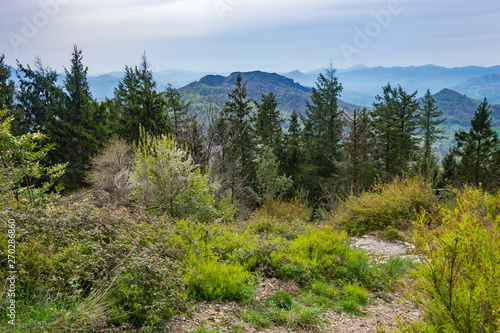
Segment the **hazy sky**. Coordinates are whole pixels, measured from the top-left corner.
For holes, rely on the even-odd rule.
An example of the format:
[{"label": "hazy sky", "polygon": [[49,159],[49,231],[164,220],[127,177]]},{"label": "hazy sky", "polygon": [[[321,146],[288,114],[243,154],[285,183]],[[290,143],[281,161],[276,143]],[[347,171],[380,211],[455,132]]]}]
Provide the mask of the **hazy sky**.
[{"label": "hazy sky", "polygon": [[245,71],[258,69],[268,71],[310,70],[326,66],[331,60],[336,68],[345,68],[360,64],[371,66],[403,66],[433,64],[449,67],[473,65],[486,66],[500,65],[500,0],[304,0],[298,1],[280,0],[2,0],[0,15],[0,54],[5,52],[7,63],[14,65],[17,58],[24,64],[33,62],[36,55],[40,56],[44,64],[61,71],[64,66],[68,66],[73,44],[83,49],[85,63],[92,74],[123,70],[125,65],[137,65],[144,50],[155,71],[173,68],[179,68],[200,71]]}]

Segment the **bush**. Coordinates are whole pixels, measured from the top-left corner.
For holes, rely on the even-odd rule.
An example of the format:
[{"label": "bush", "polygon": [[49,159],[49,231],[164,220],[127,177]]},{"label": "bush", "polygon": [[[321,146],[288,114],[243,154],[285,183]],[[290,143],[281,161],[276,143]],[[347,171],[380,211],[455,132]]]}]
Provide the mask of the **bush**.
[{"label": "bush", "polygon": [[356,302],[360,304],[362,304],[366,303],[369,297],[369,293],[362,287],[357,284],[353,284],[349,283],[343,287],[343,290],[347,293],[348,299]]},{"label": "bush", "polygon": [[291,279],[295,280],[300,284],[308,284],[314,276],[330,279],[335,279],[354,282],[359,280],[363,283],[369,284],[371,280],[371,271],[369,265],[369,257],[363,252],[359,250],[353,249],[347,244],[345,232],[337,232],[330,226],[326,226],[322,228],[311,228],[303,235],[292,241],[286,252],[278,252],[271,254],[271,262],[277,270],[279,276],[285,279]]},{"label": "bush", "polygon": [[107,142],[102,152],[92,157],[90,161],[92,166],[87,175],[88,180],[100,201],[113,204],[123,204],[128,202],[128,197],[132,188],[129,178],[130,171],[134,160],[134,156],[132,146],[122,139],[116,137]]},{"label": "bush", "polygon": [[284,291],[280,290],[270,296],[269,299],[276,307],[287,310],[291,310],[294,303],[292,298],[289,294]]},{"label": "bush", "polygon": [[250,273],[244,270],[242,266],[236,264],[230,265],[212,260],[208,260],[203,262],[200,261],[192,273],[189,274],[186,282],[189,295],[194,299],[211,301],[240,300],[245,301],[251,298],[253,290],[253,286],[250,280]]},{"label": "bush", "polygon": [[411,222],[415,220],[422,211],[429,210],[436,204],[437,200],[432,189],[429,184],[425,182],[420,178],[413,178],[405,180],[398,178],[391,183],[387,184],[376,184],[371,192],[366,192],[358,197],[352,197],[341,203],[336,212],[335,219],[338,224],[351,235],[361,235],[374,230],[383,230],[389,226],[392,226],[398,229],[405,229],[411,226]]},{"label": "bush", "polygon": [[135,163],[132,168],[131,181],[133,185],[132,195],[139,202],[150,209],[167,212],[173,218],[191,218],[203,222],[211,222],[216,220],[229,221],[234,218],[235,210],[228,197],[218,195],[221,186],[217,181],[210,178],[210,169],[203,174],[198,166],[194,162],[186,149],[179,149],[177,141],[171,135],[163,135],[157,138],[151,137],[141,129],[141,139],[138,144],[134,146],[135,158]]},{"label": "bush", "polygon": [[416,324],[427,328],[420,331],[453,332],[497,332],[500,328],[500,291],[498,287],[500,283],[500,244],[498,237],[500,230],[500,193],[490,195],[479,190],[467,188],[461,192],[457,192],[457,204],[454,210],[442,207],[440,211],[440,219],[431,218],[425,213],[421,215],[416,224],[415,243],[420,254],[426,258],[416,274],[417,280],[413,295],[414,299],[422,304],[424,323]]}]

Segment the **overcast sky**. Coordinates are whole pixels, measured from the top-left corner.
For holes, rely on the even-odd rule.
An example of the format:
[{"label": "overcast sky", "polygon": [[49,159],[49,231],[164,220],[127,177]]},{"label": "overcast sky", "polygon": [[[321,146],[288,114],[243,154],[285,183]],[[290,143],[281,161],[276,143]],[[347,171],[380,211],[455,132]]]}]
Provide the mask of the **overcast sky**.
[{"label": "overcast sky", "polygon": [[298,69],[304,72],[326,66],[331,60],[336,68],[346,68],[359,64],[370,66],[403,66],[432,64],[450,67],[473,65],[486,66],[500,65],[500,0],[303,0],[299,1],[283,0],[17,0],[2,0],[0,15],[0,54],[5,53],[7,63],[14,65],[17,58],[22,64],[33,63],[35,56],[39,56],[45,64],[59,71],[68,66],[73,44],[84,50],[84,61],[92,74],[123,70],[125,65],[133,66],[138,64],[144,49],[154,71],[177,68],[199,71],[246,71],[250,70],[287,71]]}]

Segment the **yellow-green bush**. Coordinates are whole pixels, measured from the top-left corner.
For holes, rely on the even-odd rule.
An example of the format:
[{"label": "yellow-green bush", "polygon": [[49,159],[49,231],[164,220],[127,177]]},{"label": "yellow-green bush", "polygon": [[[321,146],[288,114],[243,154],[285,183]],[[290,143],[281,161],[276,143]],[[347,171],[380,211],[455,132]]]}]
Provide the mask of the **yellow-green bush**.
[{"label": "yellow-green bush", "polygon": [[286,279],[294,279],[301,283],[308,283],[315,276],[331,279],[336,279],[346,281],[361,281],[368,284],[371,283],[371,271],[368,263],[369,258],[367,254],[358,250],[352,249],[346,241],[347,236],[345,232],[339,232],[335,230],[330,226],[311,228],[303,235],[292,241],[286,251],[282,251],[271,254],[271,261],[278,272],[279,276]]},{"label": "yellow-green bush", "polygon": [[416,223],[415,244],[421,255],[425,258],[416,275],[417,282],[413,292],[414,299],[422,304],[424,322],[418,324],[422,331],[437,332],[498,332],[500,328],[500,238],[500,192],[493,196],[477,189],[467,188],[457,193],[456,206],[453,210],[442,207],[439,213],[440,219],[431,218],[426,214],[422,214]]},{"label": "yellow-green bush", "polygon": [[386,227],[391,226],[401,229],[406,229],[417,217],[422,210],[429,210],[436,204],[437,200],[430,185],[420,178],[403,179],[397,178],[392,183],[384,184],[376,184],[372,191],[363,193],[358,197],[351,197],[342,202],[335,213],[335,221],[345,230],[352,235],[361,235],[373,230],[384,230]]}]

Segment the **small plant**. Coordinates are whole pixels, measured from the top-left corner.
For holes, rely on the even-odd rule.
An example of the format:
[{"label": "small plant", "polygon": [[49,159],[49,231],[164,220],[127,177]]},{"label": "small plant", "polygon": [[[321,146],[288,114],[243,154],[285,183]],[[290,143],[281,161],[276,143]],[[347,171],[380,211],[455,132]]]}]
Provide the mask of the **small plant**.
[{"label": "small plant", "polygon": [[378,235],[379,238],[385,240],[390,241],[403,240],[403,239],[396,228],[394,226],[390,225],[391,226],[387,226],[382,232],[381,231]]},{"label": "small plant", "polygon": [[314,280],[311,286],[311,291],[315,294],[317,295],[324,296],[330,299],[334,299],[338,297],[339,292],[335,285],[326,283],[325,281],[319,280]]},{"label": "small plant", "polygon": [[289,294],[284,291],[279,290],[281,291],[278,291],[274,294],[269,297],[269,300],[277,307],[286,310],[291,310],[294,303],[292,298]]},{"label": "small plant", "polygon": [[365,304],[369,298],[369,294],[367,290],[357,284],[353,284],[349,283],[343,287],[343,289],[346,293],[348,297],[348,299],[354,301],[359,304]]}]

